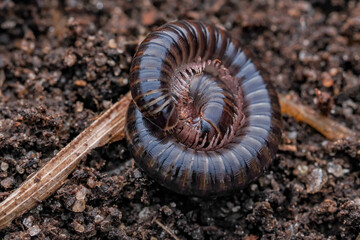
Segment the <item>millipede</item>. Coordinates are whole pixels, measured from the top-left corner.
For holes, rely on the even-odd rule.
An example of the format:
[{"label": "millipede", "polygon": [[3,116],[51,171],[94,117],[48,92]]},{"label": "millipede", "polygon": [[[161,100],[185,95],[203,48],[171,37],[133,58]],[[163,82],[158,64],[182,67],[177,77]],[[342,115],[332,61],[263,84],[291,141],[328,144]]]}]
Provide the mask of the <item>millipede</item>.
[{"label": "millipede", "polygon": [[152,178],[167,188],[182,194],[198,196],[223,195],[234,193],[261,175],[274,159],[281,138],[281,114],[277,94],[270,82],[246,55],[238,40],[234,38],[225,30],[210,23],[199,21],[182,20],[165,24],[149,34],[139,46],[133,58],[129,78],[132,100],[128,108],[125,132],[129,148],[137,164]]}]

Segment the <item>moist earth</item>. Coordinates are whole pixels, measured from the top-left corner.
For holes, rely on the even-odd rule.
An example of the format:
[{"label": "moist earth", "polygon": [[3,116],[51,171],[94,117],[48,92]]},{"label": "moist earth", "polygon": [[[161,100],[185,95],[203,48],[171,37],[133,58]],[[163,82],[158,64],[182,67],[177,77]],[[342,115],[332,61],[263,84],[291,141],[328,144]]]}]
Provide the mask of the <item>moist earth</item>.
[{"label": "moist earth", "polygon": [[[253,54],[253,60],[261,65],[279,93],[296,97],[300,103],[308,105],[353,130],[360,131],[360,2],[347,0],[275,1],[256,0],[252,1],[219,0],[203,1],[157,1],[139,0],[131,1],[69,0],[65,1],[41,0],[28,2],[5,0],[0,2],[0,201],[4,199],[30,175],[35,172],[123,95],[129,90],[128,73],[132,57],[140,41],[154,28],[174,19],[201,19],[222,25]],[[233,196],[204,199],[179,195],[162,187],[151,179],[135,165],[123,140],[92,151],[81,163],[57,192],[17,219],[7,228],[0,231],[1,239],[267,239],[360,239],[360,152],[358,144],[345,140],[331,142],[310,127],[283,115],[282,144],[271,166],[264,175]]]}]

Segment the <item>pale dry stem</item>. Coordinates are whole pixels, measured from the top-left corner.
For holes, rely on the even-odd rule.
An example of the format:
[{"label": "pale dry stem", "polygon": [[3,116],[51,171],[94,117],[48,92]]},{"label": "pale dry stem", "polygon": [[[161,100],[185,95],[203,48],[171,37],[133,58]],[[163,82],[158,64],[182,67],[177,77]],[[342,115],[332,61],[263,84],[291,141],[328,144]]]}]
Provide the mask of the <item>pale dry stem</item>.
[{"label": "pale dry stem", "polygon": [[81,133],[44,166],[37,172],[31,176],[17,189],[8,196],[4,201],[0,203],[0,229],[2,229],[10,224],[12,220],[34,207],[35,205],[44,200],[51,195],[63,184],[67,177],[77,166],[82,158],[88,154],[93,149],[114,141],[119,140],[124,137],[124,131],[126,111],[131,100],[131,95],[129,93],[116,103]]},{"label": "pale dry stem", "polygon": [[347,139],[353,141],[359,141],[359,133],[358,133],[335,121],[326,116],[322,115],[311,108],[302,104],[294,102],[289,96],[279,95],[279,101],[281,106],[281,110],[282,114],[286,114],[294,118],[298,121],[303,122],[309,125],[315,129],[327,138],[334,141],[343,139]]},{"label": "pale dry stem", "polygon": [[171,230],[166,226],[156,219],[154,220],[156,224],[157,224],[166,232],[175,240],[180,240],[173,232],[172,230]]}]

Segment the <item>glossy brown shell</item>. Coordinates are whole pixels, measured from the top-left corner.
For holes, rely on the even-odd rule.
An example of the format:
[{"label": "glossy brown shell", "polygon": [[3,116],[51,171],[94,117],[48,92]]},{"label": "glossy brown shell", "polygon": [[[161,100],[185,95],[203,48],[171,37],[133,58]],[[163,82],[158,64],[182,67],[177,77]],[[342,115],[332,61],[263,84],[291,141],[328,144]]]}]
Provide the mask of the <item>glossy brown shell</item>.
[{"label": "glossy brown shell", "polygon": [[[179,21],[166,24],[149,34],[139,47],[134,57],[130,72],[130,83],[132,95],[134,101],[130,104],[127,115],[126,136],[129,148],[133,155],[137,164],[150,176],[162,185],[179,193],[199,196],[214,195],[222,195],[235,192],[262,174],[272,161],[278,148],[281,132],[281,115],[277,95],[270,83],[262,77],[253,63],[245,55],[236,39],[234,39],[224,30],[207,23],[198,21]],[[178,69],[187,64],[198,60],[219,60],[229,71],[230,75],[234,77],[242,98],[241,107],[241,112],[244,116],[232,139],[219,148],[202,150],[190,147],[177,138],[171,130],[178,122],[178,113],[174,110],[178,96],[172,92],[174,88],[173,77]],[[221,116],[210,120],[222,126],[225,117]],[[210,90],[201,83],[195,90],[201,92]],[[209,108],[209,119],[217,112]],[[216,99],[218,92],[208,99]],[[216,104],[220,106],[225,106],[224,101]],[[211,96],[208,91],[204,96]]]}]

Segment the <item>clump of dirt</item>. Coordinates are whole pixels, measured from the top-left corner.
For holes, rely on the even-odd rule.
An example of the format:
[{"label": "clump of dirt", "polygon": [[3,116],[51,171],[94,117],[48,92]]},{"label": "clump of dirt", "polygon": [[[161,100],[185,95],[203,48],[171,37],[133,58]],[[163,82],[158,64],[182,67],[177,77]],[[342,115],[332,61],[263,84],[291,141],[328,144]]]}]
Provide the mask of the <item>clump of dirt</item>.
[{"label": "clump of dirt", "polygon": [[[155,27],[175,19],[200,19],[223,25],[253,53],[254,60],[267,70],[270,78],[279,93],[298,95],[302,103],[316,107],[355,131],[360,131],[360,20],[360,4],[356,1],[294,1],[290,0],[268,1],[166,1],[87,1],[69,0],[60,3],[56,1],[37,1],[30,3],[7,0],[0,4],[0,200],[4,199],[32,173],[36,171],[84,129],[101,113],[128,91],[128,72],[137,44]],[[348,141],[330,142],[306,125],[284,116],[282,142],[277,157],[266,174],[234,196],[206,199],[178,195],[159,186],[133,164],[124,140],[93,151],[70,176],[67,181],[54,195],[14,221],[9,228],[0,231],[0,239],[85,239],[167,239],[176,237],[184,239],[355,239],[360,231],[360,146]],[[317,90],[327,97],[320,107]]]}]

